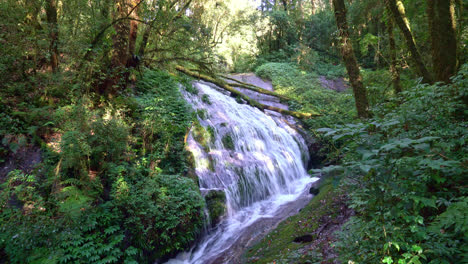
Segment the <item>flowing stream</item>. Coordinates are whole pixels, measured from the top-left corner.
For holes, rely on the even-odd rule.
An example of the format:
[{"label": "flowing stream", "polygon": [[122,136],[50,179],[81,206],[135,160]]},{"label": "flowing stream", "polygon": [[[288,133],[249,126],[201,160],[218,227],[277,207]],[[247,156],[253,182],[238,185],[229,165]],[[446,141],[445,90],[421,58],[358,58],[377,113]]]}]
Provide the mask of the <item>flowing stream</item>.
[{"label": "flowing stream", "polygon": [[[184,263],[202,264],[217,263],[238,263],[241,254],[247,245],[271,229],[286,217],[295,213],[307,203],[311,197],[308,193],[308,187],[315,179],[307,175],[304,165],[308,159],[307,147],[301,136],[288,125],[284,116],[271,112],[266,114],[258,109],[238,102],[223,91],[210,84],[197,82],[195,86],[198,90],[198,96],[183,92],[186,99],[199,114],[200,125],[193,128],[187,140],[187,144],[195,159],[195,167],[202,195],[214,190],[224,192],[226,200],[226,213],[215,229],[208,228],[207,232],[197,245],[188,252],[182,253],[167,263],[173,264]],[[258,94],[256,100],[272,100]]]}]

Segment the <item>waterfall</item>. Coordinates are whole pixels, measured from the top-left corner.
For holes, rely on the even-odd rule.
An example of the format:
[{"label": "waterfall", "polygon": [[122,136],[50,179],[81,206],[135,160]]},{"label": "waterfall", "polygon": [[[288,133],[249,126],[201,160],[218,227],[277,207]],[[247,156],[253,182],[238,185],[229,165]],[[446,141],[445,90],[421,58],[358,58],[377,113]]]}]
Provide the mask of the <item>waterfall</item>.
[{"label": "waterfall", "polygon": [[266,114],[258,109],[239,102],[214,86],[206,83],[194,83],[199,93],[195,95],[183,91],[185,97],[197,112],[199,123],[193,126],[192,131],[187,139],[187,146],[194,156],[195,168],[202,194],[213,190],[225,192],[226,212],[216,229],[205,236],[200,243],[189,252],[183,253],[168,263],[229,263],[228,252],[234,245],[248,241],[255,234],[261,233],[263,227],[259,227],[256,223],[270,219],[273,224],[284,218],[293,207],[289,205],[300,197],[308,196],[306,186],[313,181],[307,174],[304,165],[308,159],[307,147],[301,136],[285,122],[285,117],[275,113]]}]

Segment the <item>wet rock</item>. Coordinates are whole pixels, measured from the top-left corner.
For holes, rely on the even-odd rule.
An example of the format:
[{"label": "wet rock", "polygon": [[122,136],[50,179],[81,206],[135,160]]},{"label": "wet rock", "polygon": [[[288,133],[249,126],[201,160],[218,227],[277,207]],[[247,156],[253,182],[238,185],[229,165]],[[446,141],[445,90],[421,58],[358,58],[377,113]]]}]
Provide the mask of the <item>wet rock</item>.
[{"label": "wet rock", "polygon": [[320,190],[317,186],[313,186],[309,189],[309,193],[315,196],[319,194]]},{"label": "wet rock", "polygon": [[220,190],[211,190],[206,194],[205,199],[212,227],[216,226],[220,221],[225,214],[226,212],[226,197],[224,191]]},{"label": "wet rock", "polygon": [[296,243],[308,243],[313,241],[313,236],[309,234],[308,234],[294,238],[293,242],[294,241]]},{"label": "wet rock", "polygon": [[[30,174],[36,167],[36,166],[42,162],[42,152],[39,146],[30,145],[21,147],[15,152],[10,152],[5,156],[0,158],[0,183],[6,180],[8,173],[16,169],[22,171],[27,174]],[[3,158],[5,162],[1,163],[1,158]]]}]

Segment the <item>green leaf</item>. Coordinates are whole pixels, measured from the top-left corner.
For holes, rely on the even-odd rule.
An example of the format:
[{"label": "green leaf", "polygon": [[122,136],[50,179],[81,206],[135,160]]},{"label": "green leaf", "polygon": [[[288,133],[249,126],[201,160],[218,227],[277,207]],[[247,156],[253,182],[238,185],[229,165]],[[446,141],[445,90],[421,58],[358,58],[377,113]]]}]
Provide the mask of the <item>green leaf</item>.
[{"label": "green leaf", "polygon": [[393,259],[389,256],[386,256],[382,261],[382,263],[392,264],[393,263]]}]

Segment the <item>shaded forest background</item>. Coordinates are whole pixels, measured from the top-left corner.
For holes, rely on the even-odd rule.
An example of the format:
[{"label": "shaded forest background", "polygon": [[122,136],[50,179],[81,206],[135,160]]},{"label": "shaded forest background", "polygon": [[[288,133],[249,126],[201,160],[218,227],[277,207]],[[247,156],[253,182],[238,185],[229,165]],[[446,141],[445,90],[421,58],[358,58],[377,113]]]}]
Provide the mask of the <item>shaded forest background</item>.
[{"label": "shaded forest background", "polygon": [[[468,71],[467,58],[467,0],[313,0],[252,1],[176,0],[33,0],[0,0],[0,263],[151,263],[165,260],[190,247],[201,233],[204,223],[203,210],[207,203],[199,192],[191,154],[185,148],[185,135],[206,114],[192,111],[180,95],[179,88],[197,94],[191,83],[199,73],[221,81],[223,73],[252,72],[273,82],[277,94],[286,97],[292,111],[321,114],[302,120],[304,127],[321,145],[322,170],[310,171],[333,179],[336,189],[345,194],[355,214],[332,242],[341,262],[362,263],[467,263],[468,201],[466,196]],[[296,262],[294,255],[280,256],[287,263]],[[320,256],[312,253],[306,256],[311,261],[319,261]],[[180,73],[180,67],[195,73],[190,76]]]}]

